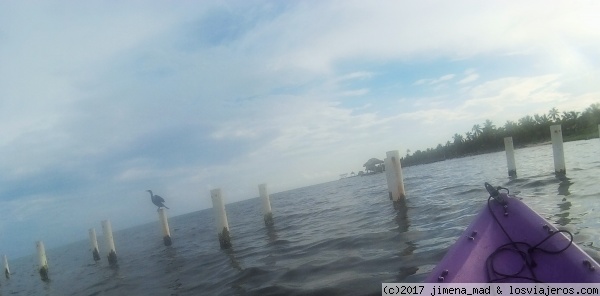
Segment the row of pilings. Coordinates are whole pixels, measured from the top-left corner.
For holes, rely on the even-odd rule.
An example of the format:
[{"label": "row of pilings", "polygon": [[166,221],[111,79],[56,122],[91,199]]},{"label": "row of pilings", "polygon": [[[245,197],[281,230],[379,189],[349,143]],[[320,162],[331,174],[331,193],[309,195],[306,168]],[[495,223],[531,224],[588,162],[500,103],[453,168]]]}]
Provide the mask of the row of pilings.
[{"label": "row of pilings", "polygon": [[[222,195],[221,189],[214,189],[210,191],[214,211],[220,247],[224,249],[231,247],[231,238],[229,234],[229,226],[225,209],[224,199]],[[107,251],[107,260],[110,266],[117,266],[118,264],[116,249],[110,220],[102,220],[101,225]],[[258,185],[263,213],[264,222],[267,227],[273,227],[274,221],[270,203],[270,199],[266,184],[262,184]],[[37,241],[36,246],[38,261],[38,272],[43,281],[50,281],[48,261],[43,241]],[[172,246],[172,240],[165,208],[158,208],[158,215],[161,227],[163,238],[163,242],[165,246]],[[88,232],[92,259],[96,262],[101,260],[100,251],[95,228],[90,228]],[[9,268],[7,256],[5,254],[3,258],[5,278],[10,279],[11,273]]]},{"label": "row of pilings", "polygon": [[[386,152],[384,163],[389,197],[395,209],[400,209],[406,197],[399,151],[395,150]],[[226,249],[232,246],[229,226],[225,209],[224,197],[219,187],[210,191],[214,214],[218,240],[221,248]],[[551,125],[550,129],[555,171],[556,176],[566,176],[566,170],[561,125]],[[110,220],[103,220],[101,224],[108,251],[107,256],[108,263],[112,266],[117,264],[117,256]],[[272,227],[274,223],[270,200],[266,184],[259,184],[259,190],[264,220],[266,227]],[[513,141],[512,137],[505,137],[504,142],[507,161],[508,175],[512,178],[516,177],[517,173]],[[41,279],[45,281],[49,280],[49,270],[43,242],[39,240],[36,245],[39,263],[39,272]],[[164,246],[173,245],[165,209],[159,208],[158,213],[162,231]],[[101,260],[95,229],[91,228],[89,232],[89,236],[93,261]],[[3,255],[3,261],[5,277],[10,278],[10,271],[6,255]]]},{"label": "row of pilings", "polygon": [[[553,154],[554,166],[556,176],[566,176],[566,168],[564,152],[562,132],[561,125],[551,125],[550,128],[551,141]],[[507,163],[508,173],[509,177],[513,178],[517,176],[517,171],[515,157],[513,140],[512,137],[505,137],[504,141]],[[600,124],[599,126],[599,134],[600,132]]]}]

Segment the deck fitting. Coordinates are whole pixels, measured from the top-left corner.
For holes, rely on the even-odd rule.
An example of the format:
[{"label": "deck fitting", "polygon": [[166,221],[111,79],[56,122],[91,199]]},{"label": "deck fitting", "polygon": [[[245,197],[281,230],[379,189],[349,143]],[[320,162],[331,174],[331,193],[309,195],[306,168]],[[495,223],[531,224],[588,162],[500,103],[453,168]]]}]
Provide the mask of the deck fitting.
[{"label": "deck fitting", "polygon": [[477,235],[477,231],[473,231],[471,234],[471,236],[468,236],[469,241],[470,240],[474,240],[475,236]]},{"label": "deck fitting", "polygon": [[438,282],[443,282],[445,280],[445,276],[448,274],[448,270],[444,270],[438,278]]}]

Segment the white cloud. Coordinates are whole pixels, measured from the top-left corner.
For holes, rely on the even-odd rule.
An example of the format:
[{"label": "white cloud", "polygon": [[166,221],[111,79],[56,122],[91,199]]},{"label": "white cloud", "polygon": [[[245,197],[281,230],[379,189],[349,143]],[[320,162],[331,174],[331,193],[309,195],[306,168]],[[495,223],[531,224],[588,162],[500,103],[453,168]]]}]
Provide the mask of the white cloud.
[{"label": "white cloud", "polygon": [[[518,51],[542,53],[564,42],[563,36],[573,36],[578,40],[584,40],[590,46],[597,49],[599,29],[597,20],[589,11],[598,10],[599,3],[587,2],[575,4],[564,0],[549,6],[537,1],[525,4],[509,3],[499,6],[493,3],[467,1],[462,5],[455,3],[436,3],[436,10],[431,10],[430,3],[418,1],[403,2],[380,2],[376,5],[366,5],[362,2],[346,2],[344,6],[325,1],[309,5],[299,5],[292,11],[283,15],[272,23],[261,27],[246,39],[245,44],[263,44],[269,40],[275,40],[284,47],[273,48],[277,51],[272,60],[281,67],[285,65],[307,69],[318,72],[331,72],[332,64],[338,61],[364,57],[375,61],[393,58],[398,59],[408,59],[418,57],[439,57],[462,58],[483,54],[505,54]],[[469,13],[465,13],[464,6],[469,6]],[[567,50],[563,45],[560,50]]]},{"label": "white cloud", "polygon": [[373,77],[374,75],[375,74],[371,72],[362,71],[358,72],[354,72],[347,74],[335,79],[334,81],[338,83],[350,80],[363,79],[367,79]]},{"label": "white cloud", "polygon": [[369,93],[369,89],[363,88],[362,89],[350,90],[339,93],[339,96],[344,97],[362,96]]},{"label": "white cloud", "polygon": [[430,85],[435,85],[451,80],[455,77],[455,74],[447,74],[438,78],[432,79],[420,79],[413,83],[413,85],[425,85],[423,84]]},{"label": "white cloud", "polygon": [[479,74],[475,73],[471,73],[473,74],[469,74],[464,78],[457,82],[457,84],[466,84],[474,81],[478,79],[479,78]]},{"label": "white cloud", "polygon": [[[35,216],[42,207],[56,214],[57,223],[65,223],[58,210],[68,199],[86,222],[107,215],[118,216],[144,200],[122,198],[141,196],[149,186],[174,197],[174,214],[209,207],[208,199],[198,201],[199,192],[217,186],[240,185],[225,189],[231,201],[255,196],[255,183],[269,181],[274,192],[337,178],[340,171],[360,169],[361,161],[393,149],[421,149],[461,127],[486,117],[498,122],[554,106],[566,110],[584,107],[598,99],[597,53],[600,49],[597,2],[558,2],[547,6],[545,2],[503,3],[473,1],[435,3],[415,1],[365,3],[320,1],[287,3],[279,9],[268,8],[274,3],[235,4],[218,2],[145,3],[55,2],[32,4],[25,2],[0,2],[0,125],[2,132],[0,151],[4,156],[1,201],[16,209],[29,208],[17,218],[31,224],[44,223]],[[482,69],[479,63],[515,53],[528,60],[536,74],[509,73],[485,82],[475,69]],[[440,97],[427,97],[409,84],[416,78],[390,69],[400,64],[407,68],[428,67],[427,76],[412,83],[445,91]],[[232,24],[219,35],[204,27],[214,21]],[[99,195],[115,202],[108,207],[89,207],[82,204],[96,202]],[[144,218],[133,215],[114,224],[140,224]],[[381,94],[391,79],[402,85],[391,93]],[[454,69],[451,62],[461,59],[461,69]],[[28,193],[18,190],[27,183]]]}]

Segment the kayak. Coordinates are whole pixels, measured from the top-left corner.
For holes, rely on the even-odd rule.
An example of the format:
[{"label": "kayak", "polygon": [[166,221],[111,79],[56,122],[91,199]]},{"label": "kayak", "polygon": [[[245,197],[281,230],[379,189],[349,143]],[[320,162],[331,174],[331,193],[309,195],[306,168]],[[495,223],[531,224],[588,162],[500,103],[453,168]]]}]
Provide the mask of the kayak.
[{"label": "kayak", "polygon": [[506,188],[494,187],[486,183],[486,188],[490,194],[488,202],[425,280],[430,283],[484,283],[488,282],[507,283],[527,283],[536,282],[559,283],[581,283],[600,282],[600,265],[573,242],[573,235],[567,231],[557,229],[518,198],[509,194]]}]

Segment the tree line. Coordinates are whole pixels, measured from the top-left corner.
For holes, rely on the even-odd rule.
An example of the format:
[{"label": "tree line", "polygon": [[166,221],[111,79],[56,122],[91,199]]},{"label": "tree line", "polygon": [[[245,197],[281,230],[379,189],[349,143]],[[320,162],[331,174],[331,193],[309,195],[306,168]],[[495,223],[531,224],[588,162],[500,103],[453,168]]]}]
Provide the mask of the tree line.
[{"label": "tree line", "polygon": [[436,148],[428,148],[424,150],[418,150],[413,153],[409,150],[401,160],[403,166],[407,166],[430,163],[447,159],[499,151],[504,150],[504,137],[512,137],[516,147],[522,147],[526,145],[545,142],[550,140],[550,125],[561,124],[564,141],[571,141],[598,137],[598,124],[600,124],[600,102],[591,105],[582,112],[570,111],[559,112],[556,108],[551,108],[547,114],[536,114],[532,116],[528,115],[521,118],[516,122],[508,120],[503,126],[497,127],[491,120],[487,120],[481,125],[476,123],[470,130],[463,134],[456,133],[444,145],[438,144]]}]

